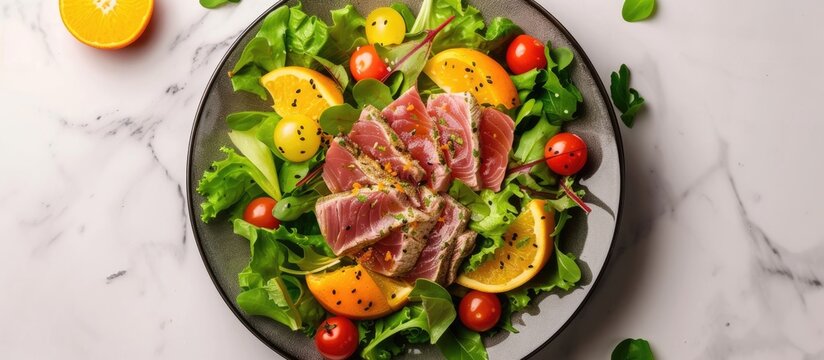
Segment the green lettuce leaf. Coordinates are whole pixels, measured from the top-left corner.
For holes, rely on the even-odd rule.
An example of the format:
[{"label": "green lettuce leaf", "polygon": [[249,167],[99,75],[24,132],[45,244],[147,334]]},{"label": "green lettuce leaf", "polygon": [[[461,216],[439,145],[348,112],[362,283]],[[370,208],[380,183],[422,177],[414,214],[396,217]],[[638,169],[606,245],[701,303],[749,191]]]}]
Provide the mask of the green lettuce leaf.
[{"label": "green lettuce leaf", "polygon": [[285,65],[287,49],[286,42],[286,34],[288,29],[290,13],[289,7],[285,6],[277,9],[265,17],[256,36],[244,48],[243,52],[230,73],[231,80],[235,91],[246,91],[256,94],[264,101],[267,97],[266,90],[260,85],[259,80],[264,73]]},{"label": "green lettuce leaf", "polygon": [[265,175],[248,159],[238,154],[231,148],[223,147],[219,150],[226,154],[226,159],[214,162],[209,170],[205,171],[198,185],[196,191],[205,198],[201,206],[202,211],[201,220],[207,223],[221,212],[230,208],[241,200],[247,192],[252,191],[256,188],[260,189],[257,184],[264,183],[268,181]]},{"label": "green lettuce leaf", "polygon": [[331,11],[332,25],[329,29],[329,40],[326,44],[321,53],[324,57],[337,64],[343,63],[348,61],[351,54],[358,47],[367,44],[365,33],[365,20],[350,3],[343,8]]},{"label": "green lettuce leaf", "polygon": [[274,160],[272,153],[268,147],[257,139],[253,130],[247,131],[230,131],[228,135],[231,141],[250,162],[256,167],[263,178],[258,178],[252,177],[255,181],[268,195],[276,200],[280,200],[282,196],[281,192]]},{"label": "green lettuce leaf", "polygon": [[286,34],[287,65],[309,67],[313,65],[313,56],[319,54],[326,44],[329,37],[329,26],[316,16],[307,15],[302,9],[302,5],[300,4],[289,8],[289,19]]}]

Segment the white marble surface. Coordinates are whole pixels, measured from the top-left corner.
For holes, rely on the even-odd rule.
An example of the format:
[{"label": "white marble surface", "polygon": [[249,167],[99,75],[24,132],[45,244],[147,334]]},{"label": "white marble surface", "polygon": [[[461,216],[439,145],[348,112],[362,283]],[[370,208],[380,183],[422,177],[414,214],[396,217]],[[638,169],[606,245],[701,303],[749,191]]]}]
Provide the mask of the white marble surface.
[{"label": "white marble surface", "polygon": [[[655,20],[630,25],[620,18],[621,1],[585,0],[543,0],[543,4],[561,20],[581,42],[605,80],[623,61],[635,72],[633,82],[651,105],[632,130],[623,129],[628,179],[625,217],[616,253],[600,288],[574,323],[542,355],[568,359],[607,359],[614,344],[626,337],[647,337],[659,359],[824,359],[824,207],[824,164],[822,160],[824,32],[820,31],[824,4],[819,0],[771,1],[662,1]],[[97,51],[77,43],[62,26],[55,0],[0,0],[0,226],[0,357],[7,359],[276,358],[275,354],[244,329],[222,302],[206,273],[189,230],[183,192],[187,143],[197,103],[207,80],[230,43],[271,1],[248,0],[213,12],[202,9],[195,0],[157,0],[155,16],[147,34],[136,45],[118,52]]]}]

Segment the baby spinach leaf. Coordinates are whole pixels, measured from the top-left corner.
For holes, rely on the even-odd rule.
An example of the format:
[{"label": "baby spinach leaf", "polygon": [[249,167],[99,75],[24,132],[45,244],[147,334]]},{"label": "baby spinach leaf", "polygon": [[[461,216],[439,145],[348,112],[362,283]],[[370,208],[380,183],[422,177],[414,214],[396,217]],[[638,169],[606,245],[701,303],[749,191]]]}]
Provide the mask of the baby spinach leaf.
[{"label": "baby spinach leaf", "polygon": [[409,32],[412,28],[414,24],[415,20],[415,16],[407,5],[403,3],[399,2],[394,2],[389,7],[397,11],[401,15],[404,20],[406,30]]},{"label": "baby spinach leaf", "polygon": [[422,279],[418,279],[413,290],[409,296],[410,301],[420,302],[426,314],[426,318],[428,326],[427,331],[429,335],[430,343],[434,344],[449,327],[456,317],[456,313],[451,296],[448,291],[438,284],[428,280]]},{"label": "baby spinach leaf", "polygon": [[625,339],[618,344],[611,354],[611,360],[654,360],[654,356],[647,340],[641,339]]},{"label": "baby spinach leaf", "polygon": [[633,127],[636,114],[642,109],[645,103],[645,99],[634,89],[630,87],[630,83],[631,75],[630,71],[626,65],[622,64],[618,72],[611,73],[611,84],[610,88],[611,96],[615,105],[622,113],[621,118],[625,125],[630,128]]},{"label": "baby spinach leaf", "polygon": [[361,112],[360,110],[345,102],[344,104],[332,106],[323,111],[319,119],[320,126],[325,133],[334,135],[344,133],[348,133],[351,129],[353,125],[358,119]]},{"label": "baby spinach leaf", "polygon": [[388,106],[393,100],[392,94],[390,88],[386,85],[375,79],[365,79],[356,83],[352,90],[353,96],[360,108],[371,105],[379,109],[382,109]]},{"label": "baby spinach leaf", "polygon": [[625,0],[622,10],[622,16],[625,21],[630,22],[635,22],[644,20],[651,16],[655,10],[656,0]]},{"label": "baby spinach leaf", "polygon": [[228,127],[233,130],[244,131],[252,129],[270,116],[279,116],[273,112],[243,111],[229,114],[226,119]]}]

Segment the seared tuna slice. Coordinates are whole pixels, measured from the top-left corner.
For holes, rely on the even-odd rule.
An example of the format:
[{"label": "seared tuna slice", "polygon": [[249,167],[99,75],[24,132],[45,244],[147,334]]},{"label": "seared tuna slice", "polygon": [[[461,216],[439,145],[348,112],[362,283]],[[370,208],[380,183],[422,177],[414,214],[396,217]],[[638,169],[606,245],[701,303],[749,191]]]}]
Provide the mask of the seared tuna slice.
[{"label": "seared tuna slice", "polygon": [[353,126],[351,132],[346,136],[366,154],[383,166],[386,170],[404,181],[418,185],[425,176],[425,171],[420,166],[417,161],[412,159],[406,151],[406,146],[382,118],[379,110],[370,105],[364,108],[359,119]]},{"label": "seared tuna slice", "polygon": [[392,230],[397,229],[408,223],[429,220],[430,216],[416,209],[405,194],[395,189],[377,190],[373,188],[365,188],[348,192],[329,195],[318,200],[315,207],[315,211],[321,232],[332,250],[337,255],[354,253],[361,248],[371,245],[389,234]]},{"label": "seared tuna slice", "polygon": [[434,229],[429,233],[426,246],[423,250],[416,265],[405,277],[411,281],[422,278],[445,284],[447,278],[453,250],[456,238],[462,233],[469,218],[469,210],[449,196],[444,196],[446,205],[437,220]]},{"label": "seared tuna slice", "polygon": [[480,160],[479,130],[480,114],[480,109],[474,97],[468,93],[451,93],[431,96],[428,102],[428,110],[430,115],[435,122],[439,133],[438,140],[446,162],[450,169],[453,178],[461,180],[474,190],[479,190],[481,182],[479,178]]},{"label": "seared tuna slice", "polygon": [[350,142],[346,138],[336,137],[330,144],[323,167],[323,178],[332,193],[348,191],[357,188],[376,185],[379,190],[390,188],[400,191],[409,197],[414,206],[421,206],[417,188],[408,183],[399,181],[388,173],[376,162],[367,155],[362,153]]},{"label": "seared tuna slice", "polygon": [[460,266],[463,261],[472,251],[474,247],[477,234],[476,232],[469,230],[458,236],[455,243],[448,270],[447,279],[445,285],[451,284],[456,278],[460,269]]},{"label": "seared tuna slice", "polygon": [[446,192],[451,180],[450,171],[446,166],[435,136],[436,128],[429,116],[417,90],[414,86],[385,108],[382,113],[387,122],[406,146],[412,158],[416,160],[426,173],[426,185],[437,192]]},{"label": "seared tuna slice", "polygon": [[352,189],[353,184],[357,183],[364,186],[373,185],[377,183],[371,179],[362,168],[366,165],[358,161],[356,155],[351,152],[346,146],[346,142],[337,137],[331,142],[326,154],[326,159],[323,168],[322,176],[329,190],[334,193],[347,191]]},{"label": "seared tuna slice", "polygon": [[363,255],[359,257],[361,264],[371,270],[387,276],[396,276],[401,275],[411,270],[417,262],[420,254],[426,244],[425,240],[419,239],[409,235],[412,230],[410,226],[417,223],[404,225],[401,229],[393,230],[390,234],[367,248]]},{"label": "seared tuna slice", "polygon": [[481,114],[480,123],[480,156],[481,160],[480,169],[480,173],[481,187],[497,192],[501,189],[501,184],[504,178],[509,158],[509,153],[512,148],[514,135],[514,122],[509,116],[493,108],[484,108]]},{"label": "seared tuna slice", "polygon": [[445,201],[443,197],[424,187],[419,193],[422,212],[432,216],[429,220],[416,222],[408,224],[399,229],[395,230],[387,236],[371,246],[360,257],[361,263],[369,269],[388,276],[400,276],[412,269],[418,260],[421,252],[425,246],[427,237],[437,222],[437,215],[444,209]]}]

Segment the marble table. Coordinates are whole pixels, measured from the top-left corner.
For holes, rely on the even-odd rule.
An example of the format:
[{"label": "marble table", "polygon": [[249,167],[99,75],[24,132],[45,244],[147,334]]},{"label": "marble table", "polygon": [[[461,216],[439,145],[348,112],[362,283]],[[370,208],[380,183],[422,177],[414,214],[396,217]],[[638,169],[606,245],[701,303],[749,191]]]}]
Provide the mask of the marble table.
[{"label": "marble table", "polygon": [[[821,114],[824,53],[820,21],[824,16],[824,3],[815,0],[738,2],[713,0],[663,1],[654,20],[630,25],[620,18],[621,1],[583,0],[545,0],[541,2],[562,21],[585,48],[604,80],[623,62],[633,69],[633,82],[651,105],[632,129],[623,128],[627,165],[626,211],[614,256],[598,289],[573,324],[542,352],[540,358],[607,359],[614,345],[627,336],[648,338],[659,359],[824,359],[824,207],[822,141],[824,118]],[[0,0],[0,230],[0,357],[7,359],[196,359],[270,359],[278,356],[250,334],[226,307],[207,276],[189,229],[184,193],[187,141],[200,94],[221,56],[246,25],[272,3],[249,0],[213,12],[201,8],[195,0],[158,0],[149,32],[135,45],[117,53],[95,50],[77,43],[62,26],[55,0]]]}]

